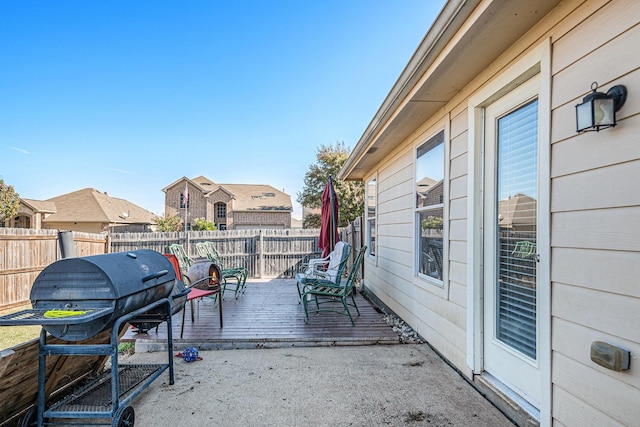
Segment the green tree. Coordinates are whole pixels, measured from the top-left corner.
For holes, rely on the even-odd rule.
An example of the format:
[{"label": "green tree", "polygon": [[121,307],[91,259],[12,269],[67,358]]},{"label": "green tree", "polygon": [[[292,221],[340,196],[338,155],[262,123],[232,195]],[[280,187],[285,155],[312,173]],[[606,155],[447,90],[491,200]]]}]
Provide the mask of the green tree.
[{"label": "green tree", "polygon": [[208,221],[204,218],[195,218],[194,222],[195,222],[191,229],[195,231],[213,231],[217,230],[217,229],[214,222]]},{"label": "green tree", "polygon": [[155,217],[156,224],[158,231],[163,232],[176,232],[182,230],[181,219],[177,216],[165,216],[161,217]]},{"label": "green tree", "polygon": [[[297,200],[301,205],[311,208],[322,208],[322,194],[329,176],[333,177],[334,188],[338,199],[339,209],[339,226],[344,227],[363,214],[364,208],[364,182],[344,181],[334,179],[346,161],[349,155],[349,148],[345,146],[344,141],[338,141],[333,145],[321,145],[316,154],[316,163],[309,166],[304,178],[304,186],[302,191],[297,194]],[[321,214],[308,215],[303,225],[306,228],[319,228],[321,223]]]},{"label": "green tree", "polygon": [[3,222],[8,219],[16,215],[19,209],[20,197],[18,193],[16,193],[13,186],[5,184],[3,179],[0,179],[0,222]]}]

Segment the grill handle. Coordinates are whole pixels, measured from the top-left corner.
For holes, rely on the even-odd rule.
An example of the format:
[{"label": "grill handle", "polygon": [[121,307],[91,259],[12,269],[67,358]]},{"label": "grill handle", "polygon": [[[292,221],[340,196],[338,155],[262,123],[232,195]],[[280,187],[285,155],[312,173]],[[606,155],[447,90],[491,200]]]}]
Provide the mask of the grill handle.
[{"label": "grill handle", "polygon": [[166,270],[161,270],[157,272],[151,274],[142,278],[142,282],[146,282],[150,280],[156,279],[165,275],[168,274],[168,270],[164,269]]}]

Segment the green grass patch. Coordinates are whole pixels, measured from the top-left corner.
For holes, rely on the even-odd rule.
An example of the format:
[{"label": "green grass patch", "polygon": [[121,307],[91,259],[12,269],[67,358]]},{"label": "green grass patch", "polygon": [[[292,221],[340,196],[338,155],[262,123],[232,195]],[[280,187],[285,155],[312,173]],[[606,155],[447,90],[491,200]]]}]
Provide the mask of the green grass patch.
[{"label": "green grass patch", "polygon": [[[0,350],[13,347],[39,337],[41,329],[41,325],[29,325],[27,326],[0,326]],[[11,314],[12,313],[31,308],[30,304],[24,306],[0,312],[1,315]]]},{"label": "green grass patch", "polygon": [[119,354],[121,354],[130,355],[135,353],[135,343],[133,342],[123,342],[119,344],[118,349]]},{"label": "green grass patch", "polygon": [[[25,326],[0,326],[0,350],[7,349],[38,338],[42,328],[40,325],[27,325]],[[131,355],[135,353],[135,342],[121,342],[118,347],[118,353],[126,355]],[[2,315],[8,314],[22,310],[26,308],[30,308],[30,306],[6,311],[0,313]]]},{"label": "green grass patch", "polygon": [[0,349],[7,349],[39,337],[41,326],[37,325],[31,325],[27,326],[4,326],[0,327]]}]

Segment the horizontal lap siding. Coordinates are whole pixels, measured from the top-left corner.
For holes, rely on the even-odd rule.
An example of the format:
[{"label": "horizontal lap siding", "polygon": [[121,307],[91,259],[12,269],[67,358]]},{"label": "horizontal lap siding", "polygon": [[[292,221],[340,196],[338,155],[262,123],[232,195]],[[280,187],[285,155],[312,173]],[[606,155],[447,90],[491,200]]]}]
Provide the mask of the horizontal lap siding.
[{"label": "horizontal lap siding", "polygon": [[448,150],[452,153],[449,166],[451,177],[454,181],[450,188],[450,216],[449,231],[455,240],[450,239],[456,262],[449,263],[445,258],[445,268],[449,269],[449,275],[455,282],[442,287],[429,283],[415,275],[415,211],[414,156],[415,147],[441,128],[428,129],[412,141],[407,141],[406,147],[392,159],[378,168],[377,259],[367,261],[367,281],[378,298],[399,315],[449,360],[464,371],[466,363],[466,208],[467,150],[467,113],[466,109],[452,119],[450,131],[453,139]]},{"label": "horizontal lap siding", "polygon": [[[640,417],[640,370],[634,368],[635,357],[630,371],[617,373],[601,367],[590,360],[590,346],[593,341],[606,341],[628,348],[633,356],[640,353],[640,292],[638,288],[640,257],[640,196],[637,189],[640,173],[640,146],[637,135],[640,122],[640,58],[633,54],[640,36],[640,1],[587,2],[556,27],[553,46],[551,195],[552,297],[552,365],[553,415],[557,423],[568,425],[634,425]],[[618,116],[618,127],[597,133],[575,134],[575,106],[589,91],[593,80],[598,82],[604,92],[617,83],[625,85],[630,94]]]},{"label": "horizontal lap siding", "polygon": [[[640,251],[616,251],[600,249],[588,249],[578,248],[556,247],[553,252],[551,264],[559,266],[579,266],[579,268],[557,268],[553,270],[551,281],[558,282],[580,287],[629,296],[640,299],[640,267]],[[617,272],[625,272],[624,277],[616,277]]]},{"label": "horizontal lap siding", "polygon": [[[447,318],[440,315],[438,313],[425,311],[426,315],[422,315],[417,321],[415,329],[420,331],[421,336],[427,337],[429,344],[460,370],[468,375],[466,364],[466,335]],[[442,300],[438,303],[442,304]]]},{"label": "horizontal lap siding", "polygon": [[449,191],[448,210],[449,240],[447,269],[448,267],[447,301],[440,304],[445,311],[439,313],[451,324],[443,330],[447,333],[440,341],[440,345],[447,351],[446,357],[462,371],[467,369],[466,359],[467,355],[467,282],[467,220],[468,216],[467,207],[468,149],[468,110],[465,108],[459,113],[452,117],[450,123],[449,160]]},{"label": "horizontal lap siding", "polygon": [[[637,225],[640,214],[640,196],[636,190],[640,169],[640,145],[637,138],[640,115],[640,58],[633,54],[640,36],[640,2],[597,0],[587,2],[571,0],[562,3],[519,42],[519,46],[535,46],[547,38],[552,39],[551,124],[551,239],[552,407],[555,425],[633,425],[637,420],[640,383],[637,368],[621,373],[612,372],[593,363],[588,356],[591,342],[598,340],[610,341],[629,348],[633,355],[640,353],[640,330],[636,319],[640,308],[640,291],[636,284],[640,278],[640,229]],[[378,295],[459,369],[466,371],[466,316],[468,227],[468,114],[465,98],[492,75],[500,75],[502,66],[509,62],[510,52],[496,62],[442,111],[450,115],[448,133],[449,154],[448,211],[449,251],[446,255],[448,279],[443,292],[415,276],[413,215],[413,180],[407,178],[412,172],[415,147],[438,129],[422,127],[421,136],[404,142],[402,154],[378,166],[379,201],[378,224],[380,249],[376,267],[370,268]],[[619,115],[619,127],[602,132],[577,135],[575,131],[575,106],[588,92],[595,79],[605,92],[614,84],[625,84],[630,94]],[[425,117],[425,123],[435,121],[436,117]]]},{"label": "horizontal lap siding", "polygon": [[[588,210],[557,213],[553,215],[552,234],[552,247],[566,247],[592,249],[602,249],[628,251],[640,251],[640,228],[637,221],[640,217],[640,206],[628,207]],[[627,272],[619,272],[620,277],[612,276],[612,280],[626,277]],[[572,268],[575,266],[566,266]]]},{"label": "horizontal lap siding", "polygon": [[[555,178],[605,167],[640,159],[640,143],[638,143],[638,126],[640,126],[640,119],[636,116],[620,122],[616,128],[601,132],[590,132],[577,136],[574,128],[572,138],[557,142],[552,145],[551,177]],[[575,108],[574,110],[573,122],[575,125]],[[625,103],[624,109],[628,106]]]},{"label": "horizontal lap siding", "polygon": [[[554,180],[554,191],[552,201],[555,212],[597,209],[640,205],[640,191],[638,191],[638,171],[640,171],[640,159],[624,163],[559,177]],[[610,184],[615,181],[615,185]]]},{"label": "horizontal lap siding", "polygon": [[[589,421],[585,424],[576,423],[576,417],[580,417],[579,413],[564,414],[568,417],[560,420],[568,426],[579,425],[604,425],[608,426],[617,423],[627,426],[637,425],[640,407],[637,398],[637,388],[623,384],[611,377],[607,372],[595,372],[589,367],[578,363],[558,353],[554,353],[552,363],[554,377],[559,379],[554,385],[554,389],[561,388],[566,391],[570,390],[570,394],[575,398],[582,401],[583,406],[594,408],[608,416],[603,418],[608,421],[598,424],[593,424]],[[556,400],[555,404],[561,406],[563,402]],[[561,386],[566,384],[570,386],[568,390]],[[593,402],[586,406],[583,402]],[[561,414],[554,414],[557,418]]]},{"label": "horizontal lap siding", "polygon": [[[636,342],[640,336],[640,324],[637,320],[640,309],[640,299],[575,286],[571,286],[560,283],[554,283],[552,298],[554,299],[553,316],[586,328],[601,332],[609,337],[616,337],[633,345],[637,352],[640,348],[640,343]],[[634,369],[625,374],[628,379],[640,386],[640,376]],[[585,360],[588,355],[591,342],[585,342],[577,345],[585,350]],[[560,329],[557,334],[563,334]]]},{"label": "horizontal lap siding", "polygon": [[413,217],[412,211],[406,208],[411,204],[413,176],[410,151],[406,151],[399,156],[397,161],[378,171],[378,179],[377,243],[375,277],[377,290],[376,295],[392,310],[408,322],[413,318],[412,302],[414,298],[413,290],[407,280],[412,270],[413,235],[412,231]]},{"label": "horizontal lap siding", "polygon": [[625,427],[623,424],[617,423],[604,413],[592,407],[585,406],[583,401],[577,398],[573,395],[558,387],[553,387],[552,393],[554,397],[553,402],[553,413],[557,419],[571,420],[571,424],[564,424],[556,420],[554,426],[558,427],[569,426],[598,426]]},{"label": "horizontal lap siding", "polygon": [[[591,362],[587,344],[598,339],[624,345],[636,354],[640,349],[637,343],[607,334],[601,330],[587,327],[568,321],[556,316],[553,325],[556,332],[553,337],[554,357],[554,413],[557,418],[564,420],[569,425],[636,425],[638,417],[637,390],[640,385],[637,376],[631,376],[626,372],[615,373]],[[581,407],[584,409],[576,412],[576,407]],[[590,402],[587,406],[584,402]]]},{"label": "horizontal lap siding", "polygon": [[[450,190],[449,205],[449,261],[448,270],[449,302],[459,309],[465,310],[465,318],[459,317],[457,323],[459,340],[466,338],[467,280],[467,220],[468,219],[466,185],[460,185],[468,180],[468,109],[465,108],[451,119],[450,132],[451,137],[449,154],[450,160],[450,180],[456,180],[455,192],[453,186]],[[453,357],[459,359],[456,365],[460,367],[466,366],[466,342],[459,342]]]},{"label": "horizontal lap siding", "polygon": [[[597,372],[609,375],[613,378],[633,387],[640,388],[640,382],[638,378],[628,375],[628,372],[613,372],[605,368],[591,362],[589,352],[585,352],[583,347],[580,343],[604,339],[606,341],[615,340],[628,347],[633,352],[638,352],[639,346],[631,340],[624,339],[618,336],[610,335],[601,330],[588,327],[564,319],[560,316],[554,317],[554,326],[560,332],[554,335],[553,340],[554,346],[557,350],[556,352],[585,366]],[[568,389],[573,389],[576,384],[562,384]]]},{"label": "horizontal lap siding", "polygon": [[467,196],[467,175],[450,179],[450,191],[449,198],[452,199],[459,198]]}]

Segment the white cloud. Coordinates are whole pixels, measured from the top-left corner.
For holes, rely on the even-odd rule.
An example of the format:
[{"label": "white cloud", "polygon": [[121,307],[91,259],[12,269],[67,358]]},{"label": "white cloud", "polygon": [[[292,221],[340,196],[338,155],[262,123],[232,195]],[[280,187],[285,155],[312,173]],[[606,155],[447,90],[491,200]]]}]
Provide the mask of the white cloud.
[{"label": "white cloud", "polygon": [[29,151],[26,150],[18,147],[10,146],[6,145],[2,145],[3,147],[8,148],[12,150],[17,151],[24,154],[30,154]]}]

